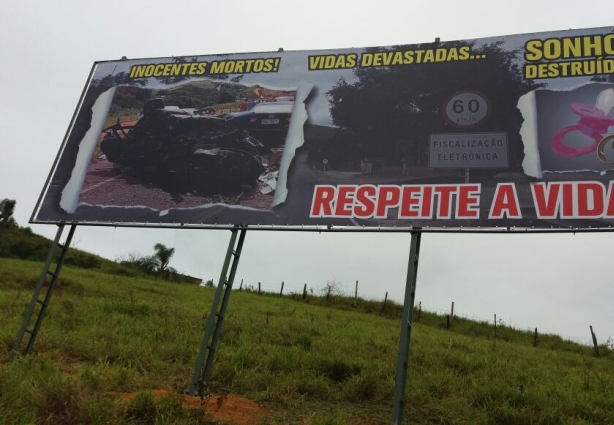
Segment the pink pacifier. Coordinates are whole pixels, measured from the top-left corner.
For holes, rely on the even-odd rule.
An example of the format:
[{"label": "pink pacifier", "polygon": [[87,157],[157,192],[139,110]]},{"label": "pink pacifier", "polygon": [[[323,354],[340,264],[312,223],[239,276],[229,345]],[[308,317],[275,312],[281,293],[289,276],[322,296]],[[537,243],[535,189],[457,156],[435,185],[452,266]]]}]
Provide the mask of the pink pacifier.
[{"label": "pink pacifier", "polygon": [[[551,147],[554,152],[560,156],[571,157],[585,155],[596,150],[607,132],[609,127],[614,125],[614,118],[608,115],[610,111],[614,106],[614,88],[603,90],[598,96],[594,107],[579,103],[570,103],[571,110],[580,117],[578,123],[567,127],[557,133],[551,141]],[[564,138],[567,133],[578,131],[590,138],[594,141],[591,145],[583,147],[572,147],[564,143]]]}]

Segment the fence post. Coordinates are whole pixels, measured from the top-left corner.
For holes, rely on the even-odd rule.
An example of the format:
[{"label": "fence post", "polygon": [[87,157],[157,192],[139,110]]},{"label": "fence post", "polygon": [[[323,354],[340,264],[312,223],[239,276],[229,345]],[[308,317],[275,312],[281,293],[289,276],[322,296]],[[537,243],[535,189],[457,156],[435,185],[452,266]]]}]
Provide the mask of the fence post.
[{"label": "fence post", "polygon": [[242,291],[243,281],[243,279],[242,279],[240,284],[239,291]]},{"label": "fence post", "polygon": [[497,334],[497,323],[496,314],[494,314],[494,336],[496,340]]},{"label": "fence post", "polygon": [[304,286],[303,295],[302,299],[303,297],[303,300],[306,299],[307,293],[307,285],[305,282]]},{"label": "fence post", "polygon": [[282,281],[280,293],[280,297],[282,296],[283,292],[284,285],[284,281]]},{"label": "fence post", "polygon": [[421,301],[419,302],[418,311],[418,316],[416,321],[419,322],[420,322],[421,314]]},{"label": "fence post", "polygon": [[382,313],[384,313],[386,309],[387,300],[388,294],[388,292],[386,292],[384,301],[382,309]]},{"label": "fence post", "polygon": [[261,292],[261,282],[258,282],[258,294],[262,293]]},{"label": "fence post", "polygon": [[591,324],[590,329],[592,338],[594,349],[595,355],[596,357],[600,357],[599,347],[597,341],[596,334],[594,333],[592,325]]},{"label": "fence post", "polygon": [[538,332],[537,328],[535,328],[533,342],[533,346],[536,347],[537,347],[538,336]]},{"label": "fence post", "polygon": [[454,302],[452,302],[451,307],[450,320],[453,320],[454,316]]},{"label": "fence post", "polygon": [[355,300],[357,299],[358,285],[358,280],[356,280],[355,289]]},{"label": "fence post", "polygon": [[331,290],[331,287],[329,286],[326,297],[327,302],[329,299],[330,294]]}]

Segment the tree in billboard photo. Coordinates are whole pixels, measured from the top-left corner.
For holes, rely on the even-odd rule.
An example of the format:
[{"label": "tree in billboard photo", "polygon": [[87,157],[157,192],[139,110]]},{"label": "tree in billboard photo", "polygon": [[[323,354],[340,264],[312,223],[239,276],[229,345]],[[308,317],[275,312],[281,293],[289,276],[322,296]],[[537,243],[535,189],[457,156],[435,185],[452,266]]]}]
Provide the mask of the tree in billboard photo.
[{"label": "tree in billboard photo", "polygon": [[[390,162],[398,162],[402,160],[416,168],[415,172],[428,165],[427,146],[430,133],[458,133],[458,129],[451,126],[444,118],[441,110],[447,98],[461,90],[475,90],[485,94],[489,98],[492,111],[490,118],[471,132],[508,131],[510,166],[515,169],[519,169],[523,158],[523,146],[518,133],[522,123],[522,118],[516,106],[519,96],[542,86],[537,83],[523,79],[519,61],[520,51],[505,51],[499,42],[478,47],[473,51],[487,59],[398,66],[358,68],[354,70],[357,82],[338,81],[328,93],[330,109],[334,124],[351,132],[357,144],[362,147],[363,156],[383,157]],[[468,45],[455,42],[437,44],[439,48],[454,48]],[[382,52],[400,50],[399,46],[388,49],[380,48],[366,49],[367,52]],[[433,44],[423,44],[415,48],[433,48]]]}]

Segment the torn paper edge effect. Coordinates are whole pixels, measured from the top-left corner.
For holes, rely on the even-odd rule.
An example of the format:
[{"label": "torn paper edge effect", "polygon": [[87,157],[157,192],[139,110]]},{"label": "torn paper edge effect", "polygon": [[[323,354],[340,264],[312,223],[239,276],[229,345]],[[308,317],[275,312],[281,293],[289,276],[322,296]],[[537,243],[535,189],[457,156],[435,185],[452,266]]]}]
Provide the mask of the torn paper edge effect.
[{"label": "torn paper edge effect", "polygon": [[264,210],[259,208],[249,207],[238,205],[232,205],[221,203],[206,204],[190,207],[172,208],[168,208],[161,210],[145,205],[128,205],[124,206],[120,205],[104,205],[81,202],[78,206],[108,209],[145,209],[157,213],[161,217],[168,215],[171,211],[178,210],[196,210],[207,209],[215,207],[222,207],[226,208],[230,207],[241,210],[272,213],[272,211]]},{"label": "torn paper edge effect", "polygon": [[70,178],[62,192],[60,203],[60,207],[70,214],[74,213],[78,206],[79,202],[79,197],[91,158],[94,152],[115,92],[115,86],[100,95],[95,102],[92,108],[92,117],[89,129],[79,144],[79,149],[75,164]]},{"label": "torn paper edge effect", "polygon": [[541,164],[538,146],[537,123],[537,116],[535,91],[532,91],[520,97],[518,101],[517,106],[523,117],[523,123],[520,130],[521,139],[524,145],[524,158],[522,164],[523,169],[526,175],[532,177],[541,178],[543,174]]},{"label": "torn paper edge effect", "polygon": [[286,201],[288,192],[287,185],[289,167],[295,155],[297,149],[304,144],[304,132],[303,127],[308,118],[308,115],[306,110],[305,101],[313,88],[313,84],[301,80],[297,87],[297,91],[285,145],[280,164],[278,179],[272,205],[274,207]]}]

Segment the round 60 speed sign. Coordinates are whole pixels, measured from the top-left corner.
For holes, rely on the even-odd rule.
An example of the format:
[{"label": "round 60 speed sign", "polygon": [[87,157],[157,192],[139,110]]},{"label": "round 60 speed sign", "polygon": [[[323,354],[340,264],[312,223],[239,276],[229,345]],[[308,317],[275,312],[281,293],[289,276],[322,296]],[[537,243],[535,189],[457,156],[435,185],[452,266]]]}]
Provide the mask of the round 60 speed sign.
[{"label": "round 60 speed sign", "polygon": [[479,92],[470,90],[464,90],[456,93],[446,100],[443,111],[445,117],[448,122],[455,126],[463,128],[468,128],[475,127],[487,120],[490,115],[491,106],[489,100]]}]

